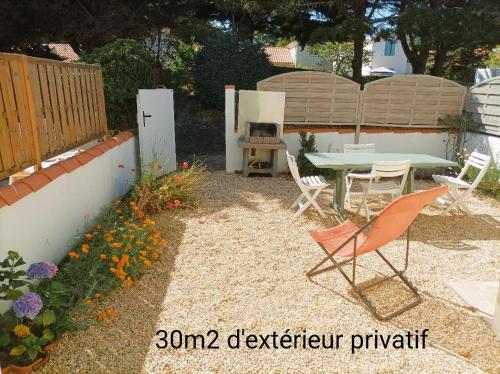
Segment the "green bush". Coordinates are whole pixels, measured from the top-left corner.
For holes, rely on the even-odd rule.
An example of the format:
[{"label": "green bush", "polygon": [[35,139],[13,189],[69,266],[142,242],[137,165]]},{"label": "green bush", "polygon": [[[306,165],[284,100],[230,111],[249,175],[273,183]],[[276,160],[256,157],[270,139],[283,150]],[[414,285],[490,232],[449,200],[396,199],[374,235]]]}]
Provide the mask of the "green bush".
[{"label": "green bush", "polygon": [[88,63],[101,65],[103,76],[108,124],[111,129],[123,129],[136,127],[136,96],[139,88],[151,88],[153,83],[153,70],[155,62],[153,58],[139,42],[131,39],[117,39],[102,47],[82,56],[81,61]]},{"label": "green bush", "polygon": [[224,85],[229,84],[235,85],[237,89],[256,89],[256,82],[272,75],[272,68],[261,46],[246,40],[242,40],[229,33],[219,33],[204,42],[201,50],[195,57],[194,79],[196,94],[204,105],[209,108],[224,109]]},{"label": "green bush", "polygon": [[313,153],[317,152],[315,140],[315,135],[313,134],[308,135],[306,132],[302,131],[299,133],[300,139],[300,143],[301,147],[298,154],[297,159],[297,165],[301,176],[308,176],[318,174],[318,170],[305,156],[306,153]]},{"label": "green bush", "polygon": [[[477,190],[482,193],[486,195],[491,196],[497,199],[500,199],[500,171],[493,166],[486,172],[486,173],[479,185],[478,184]],[[467,171],[467,177],[470,181],[474,180],[479,172],[479,169],[472,168]]]}]

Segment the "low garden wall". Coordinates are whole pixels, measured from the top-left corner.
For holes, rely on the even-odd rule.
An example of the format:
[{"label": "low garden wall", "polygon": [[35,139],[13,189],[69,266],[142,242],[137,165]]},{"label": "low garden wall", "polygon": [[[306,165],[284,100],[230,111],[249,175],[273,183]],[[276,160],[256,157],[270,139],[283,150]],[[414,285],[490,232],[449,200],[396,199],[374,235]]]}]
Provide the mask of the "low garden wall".
[{"label": "low garden wall", "polygon": [[137,148],[137,137],[129,132],[125,132],[64,161],[37,172],[11,185],[0,188],[0,258],[4,258],[9,250],[17,251],[22,254],[26,262],[51,261],[58,263],[67,253],[77,232],[83,232],[86,222],[91,222],[102,208],[129,190],[133,182],[135,170],[139,167]]}]

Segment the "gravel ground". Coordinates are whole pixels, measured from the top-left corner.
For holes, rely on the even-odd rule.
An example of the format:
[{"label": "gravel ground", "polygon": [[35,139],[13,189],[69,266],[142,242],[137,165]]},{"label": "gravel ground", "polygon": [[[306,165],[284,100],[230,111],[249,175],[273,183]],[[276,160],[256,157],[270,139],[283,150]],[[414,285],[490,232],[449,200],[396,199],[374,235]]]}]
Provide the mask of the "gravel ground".
[{"label": "gravel ground", "polygon": [[[474,218],[457,213],[443,217],[436,208],[427,208],[414,224],[408,277],[421,292],[423,303],[386,323],[375,320],[350,292],[346,282],[339,274],[330,272],[318,276],[311,283],[304,274],[322,258],[322,252],[306,231],[339,224],[330,208],[326,219],[321,219],[312,209],[294,222],[288,206],[300,192],[290,177],[244,179],[240,175],[212,172],[212,184],[201,193],[201,206],[198,210],[157,216],[156,221],[170,241],[160,263],[131,288],[116,290],[100,307],[114,307],[119,319],[110,323],[97,323],[77,335],[64,337],[41,373],[92,373],[251,372],[287,373],[310,372],[357,373],[395,373],[399,372],[456,373],[500,372],[500,343],[496,341],[488,324],[465,306],[445,284],[449,279],[494,280],[499,278],[500,260],[500,204],[492,199],[474,199],[471,208]],[[338,349],[228,349],[224,339],[238,329],[245,329],[246,334],[290,333],[343,334],[345,339]],[[426,349],[363,349],[351,355],[350,338],[352,334],[396,334],[428,328],[429,332]],[[219,331],[219,350],[156,348],[158,329],[179,330],[186,334],[206,334],[211,328]],[[370,289],[370,295],[389,309],[403,302],[407,295],[399,282],[391,281]],[[384,268],[375,254],[360,257],[360,281],[372,282]],[[402,264],[404,240],[399,240],[385,248],[384,253],[398,264]],[[353,211],[349,211],[350,218],[360,225],[365,219]],[[319,201],[324,208],[331,200],[331,193],[325,193]],[[416,188],[429,188],[433,183],[418,180]]]}]

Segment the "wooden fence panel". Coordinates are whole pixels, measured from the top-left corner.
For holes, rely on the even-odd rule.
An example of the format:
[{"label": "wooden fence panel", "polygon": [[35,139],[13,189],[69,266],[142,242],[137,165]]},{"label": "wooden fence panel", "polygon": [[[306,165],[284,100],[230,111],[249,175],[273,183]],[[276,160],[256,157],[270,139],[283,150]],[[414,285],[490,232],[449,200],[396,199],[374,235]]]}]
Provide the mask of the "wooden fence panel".
[{"label": "wooden fence panel", "polygon": [[11,54],[0,53],[0,179],[32,165],[39,165],[41,161],[103,136],[107,134],[103,84],[100,66],[69,63]]},{"label": "wooden fence panel", "polygon": [[444,127],[439,120],[444,118],[448,115],[457,115],[461,114],[465,100],[466,88],[455,82],[442,78],[426,75],[403,75],[377,80],[366,84],[363,91],[364,98],[360,118],[360,124],[367,126],[412,127]]},{"label": "wooden fence panel", "polygon": [[474,120],[482,124],[482,131],[486,133],[499,136],[500,134],[500,77],[495,77],[479,83],[470,88],[466,108],[468,112],[472,113]]},{"label": "wooden fence panel", "polygon": [[357,110],[359,102],[360,85],[346,78],[329,73],[312,71],[302,71],[282,74],[270,77],[257,83],[257,90],[282,92],[286,92],[284,121],[285,125],[355,125],[357,120]]}]

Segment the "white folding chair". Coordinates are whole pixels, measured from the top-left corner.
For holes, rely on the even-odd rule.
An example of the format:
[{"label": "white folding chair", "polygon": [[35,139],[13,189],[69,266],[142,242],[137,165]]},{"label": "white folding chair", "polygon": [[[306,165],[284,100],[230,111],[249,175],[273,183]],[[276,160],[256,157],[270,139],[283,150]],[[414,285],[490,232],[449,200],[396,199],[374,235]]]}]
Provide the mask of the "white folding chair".
[{"label": "white folding chair", "polygon": [[287,152],[286,152],[289,169],[295,181],[299,187],[302,193],[294,202],[290,207],[291,209],[298,205],[299,209],[295,213],[293,217],[294,218],[298,217],[311,205],[317,210],[321,217],[325,218],[325,215],[321,208],[316,201],[319,193],[329,186],[323,176],[316,176],[300,177],[300,176],[296,162],[295,157],[291,155]]},{"label": "white folding chair", "polygon": [[[369,221],[371,216],[378,214],[370,210],[368,206],[368,198],[372,195],[386,195],[390,197],[391,201],[401,196],[403,192],[410,168],[410,163],[409,159],[404,161],[374,161],[370,174],[369,181],[362,183],[363,191],[363,200],[358,209],[358,213],[362,206],[364,207],[367,221]],[[394,179],[399,178],[399,182]]]},{"label": "white folding chair", "polygon": [[[449,189],[446,195],[450,200],[442,197],[438,199],[438,202],[448,207],[441,214],[447,214],[451,209],[456,208],[463,210],[469,216],[472,214],[466,205],[466,201],[474,190],[479,184],[486,173],[491,162],[491,157],[477,152],[473,152],[466,162],[459,175],[455,177],[440,175],[432,175],[433,179],[438,183],[448,185]],[[469,183],[463,180],[464,177],[470,167],[479,169],[479,173],[472,183]]]},{"label": "white folding chair", "polygon": [[[346,193],[345,198],[346,206],[349,207],[350,205],[350,201],[351,195],[358,194],[360,193],[355,193],[351,192],[351,188],[353,183],[355,179],[366,180],[370,178],[370,173],[348,173],[345,180],[346,188]],[[344,153],[375,153],[375,144],[371,143],[369,144],[344,144],[343,151],[344,149]]]}]

